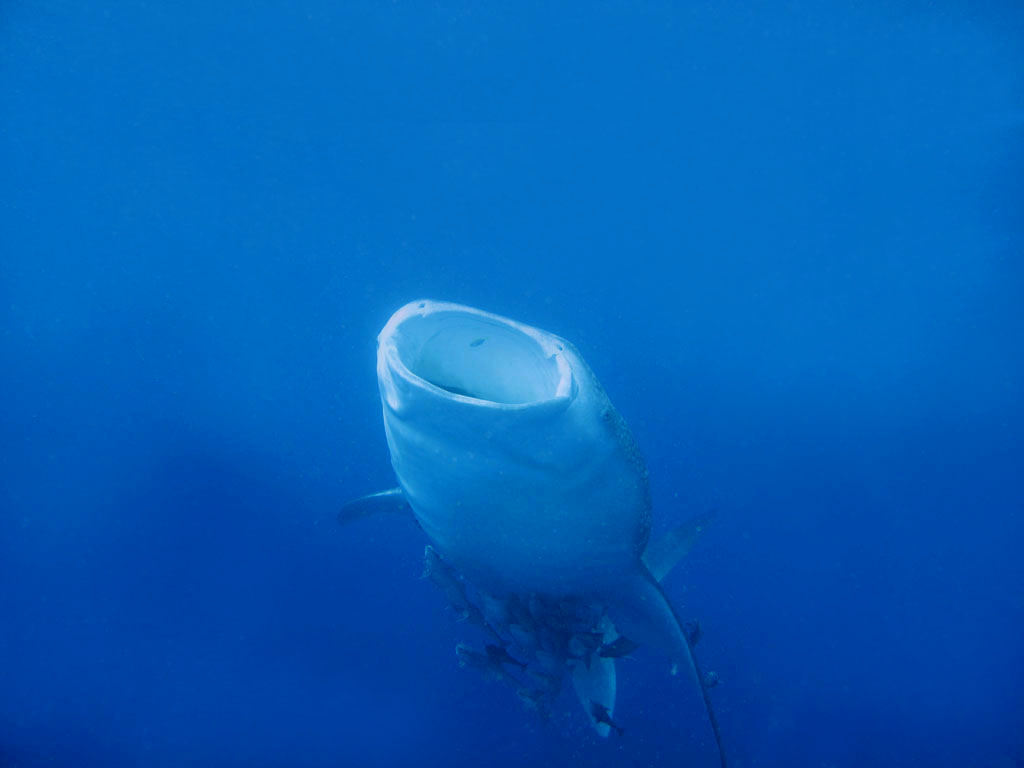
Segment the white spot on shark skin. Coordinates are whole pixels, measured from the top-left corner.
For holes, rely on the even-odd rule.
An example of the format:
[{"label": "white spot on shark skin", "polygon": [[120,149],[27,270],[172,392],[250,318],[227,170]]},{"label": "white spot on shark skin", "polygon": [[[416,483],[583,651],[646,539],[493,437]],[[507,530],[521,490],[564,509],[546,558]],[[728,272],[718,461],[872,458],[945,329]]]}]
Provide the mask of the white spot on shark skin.
[{"label": "white spot on shark skin", "polygon": [[[583,601],[607,611],[610,638],[616,632],[662,650],[700,685],[700,679],[680,621],[642,559],[649,538],[651,521],[647,472],[631,433],[574,346],[547,332],[499,316],[457,304],[420,300],[400,308],[378,336],[377,370],[388,447],[404,500],[440,555],[476,587],[497,598],[538,595],[546,599]],[[614,661],[602,658],[588,669],[575,668],[574,685],[594,723],[587,697],[613,712],[615,692]],[[726,761],[706,690],[701,688],[724,766]]]}]

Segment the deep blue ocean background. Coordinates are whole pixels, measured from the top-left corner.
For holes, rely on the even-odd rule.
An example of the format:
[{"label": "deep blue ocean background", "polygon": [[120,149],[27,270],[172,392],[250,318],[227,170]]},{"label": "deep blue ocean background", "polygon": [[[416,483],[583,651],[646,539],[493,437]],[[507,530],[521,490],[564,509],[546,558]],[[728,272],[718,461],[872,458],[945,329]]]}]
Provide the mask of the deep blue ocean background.
[{"label": "deep blue ocean background", "polygon": [[723,680],[713,693],[733,766],[1022,766],[1024,738],[1024,5],[1008,2],[372,3],[5,2],[0,18],[0,766],[712,766],[716,759],[697,691],[648,650],[619,665],[621,738],[597,739],[568,690],[549,723],[524,709],[510,691],[456,665],[455,642],[472,637],[421,573],[424,538],[408,519],[370,519],[342,530],[334,517],[343,500],[393,485],[376,392],[374,335],[398,306],[418,297],[461,301],[559,333],[577,344],[633,429],[649,463],[657,532],[715,507],[719,517],[665,587],[685,617],[702,621],[701,660]]}]

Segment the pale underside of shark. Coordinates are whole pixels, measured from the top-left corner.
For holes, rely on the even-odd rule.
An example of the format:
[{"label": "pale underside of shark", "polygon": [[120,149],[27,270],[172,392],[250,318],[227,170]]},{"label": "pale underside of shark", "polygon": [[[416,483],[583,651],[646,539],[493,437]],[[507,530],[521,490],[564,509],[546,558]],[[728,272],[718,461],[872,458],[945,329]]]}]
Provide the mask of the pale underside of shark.
[{"label": "pale underside of shark", "polygon": [[[489,656],[461,643],[456,649],[461,665],[479,667],[488,678],[508,683],[528,706],[545,714],[560,689],[563,676],[571,677],[575,691],[594,730],[606,738],[612,729],[616,692],[616,660],[631,653],[637,644],[619,635],[606,615],[583,610],[581,619],[578,605],[553,605],[532,594],[525,601],[514,597],[502,599],[475,589],[428,544],[425,553],[424,576],[441,589],[458,618],[481,629],[486,640],[497,642],[498,646],[488,645]],[[653,577],[660,582],[688,552],[714,515],[710,513],[690,520],[649,543],[642,559]],[[414,515],[399,487],[353,500],[343,506],[337,517],[340,524],[347,525],[365,517],[389,514]],[[697,622],[687,622],[686,635],[692,647],[700,634]],[[714,685],[714,672],[703,676],[704,685]],[[593,705],[599,705],[604,720],[598,718]],[[518,667],[519,675],[506,671],[509,666]]]},{"label": "pale underside of shark", "polygon": [[[451,303],[417,300],[396,311],[378,337],[377,369],[387,440],[399,487],[360,499],[344,508],[339,518],[344,522],[378,511],[410,511],[429,539],[428,570],[450,596],[468,583],[486,608],[484,623],[500,642],[512,635],[517,650],[543,662],[551,653],[526,646],[547,643],[560,648],[555,659],[566,666],[593,727],[603,736],[613,727],[616,679],[613,646],[619,636],[663,651],[679,669],[688,670],[702,692],[722,765],[726,765],[718,726],[682,623],[658,582],[689,548],[697,526],[683,526],[648,546],[652,516],[646,469],[630,431],[573,345],[554,335],[493,314]],[[480,659],[463,651],[459,660],[485,665],[500,675],[508,662],[523,666],[496,641]],[[466,612],[478,607],[467,600]]]}]

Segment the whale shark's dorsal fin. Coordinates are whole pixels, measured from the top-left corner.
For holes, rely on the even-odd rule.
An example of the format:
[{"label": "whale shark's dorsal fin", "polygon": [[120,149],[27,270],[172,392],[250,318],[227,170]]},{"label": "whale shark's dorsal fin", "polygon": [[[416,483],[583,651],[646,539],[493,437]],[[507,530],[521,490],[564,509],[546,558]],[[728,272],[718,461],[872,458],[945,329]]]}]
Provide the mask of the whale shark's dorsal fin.
[{"label": "whale shark's dorsal fin", "polygon": [[379,514],[411,514],[412,511],[400,487],[396,487],[380,492],[367,495],[346,503],[342,507],[337,516],[339,524],[344,525],[360,519]]},{"label": "whale shark's dorsal fin", "polygon": [[688,554],[697,538],[706,528],[716,515],[716,510],[711,511],[688,521],[669,531],[656,540],[652,540],[648,545],[642,557],[644,563],[656,581],[661,582],[680,560]]}]

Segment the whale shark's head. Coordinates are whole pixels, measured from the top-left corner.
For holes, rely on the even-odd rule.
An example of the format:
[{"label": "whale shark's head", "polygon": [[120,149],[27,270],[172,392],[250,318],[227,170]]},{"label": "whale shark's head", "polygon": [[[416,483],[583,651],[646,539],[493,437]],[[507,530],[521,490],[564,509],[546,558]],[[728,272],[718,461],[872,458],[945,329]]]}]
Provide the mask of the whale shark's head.
[{"label": "whale shark's head", "polygon": [[604,576],[639,558],[649,534],[649,504],[646,474],[631,435],[579,353],[562,338],[502,317],[451,303],[415,301],[396,311],[378,337],[378,376],[388,442],[396,474],[417,519],[445,557],[494,590],[570,594],[600,591]]}]

